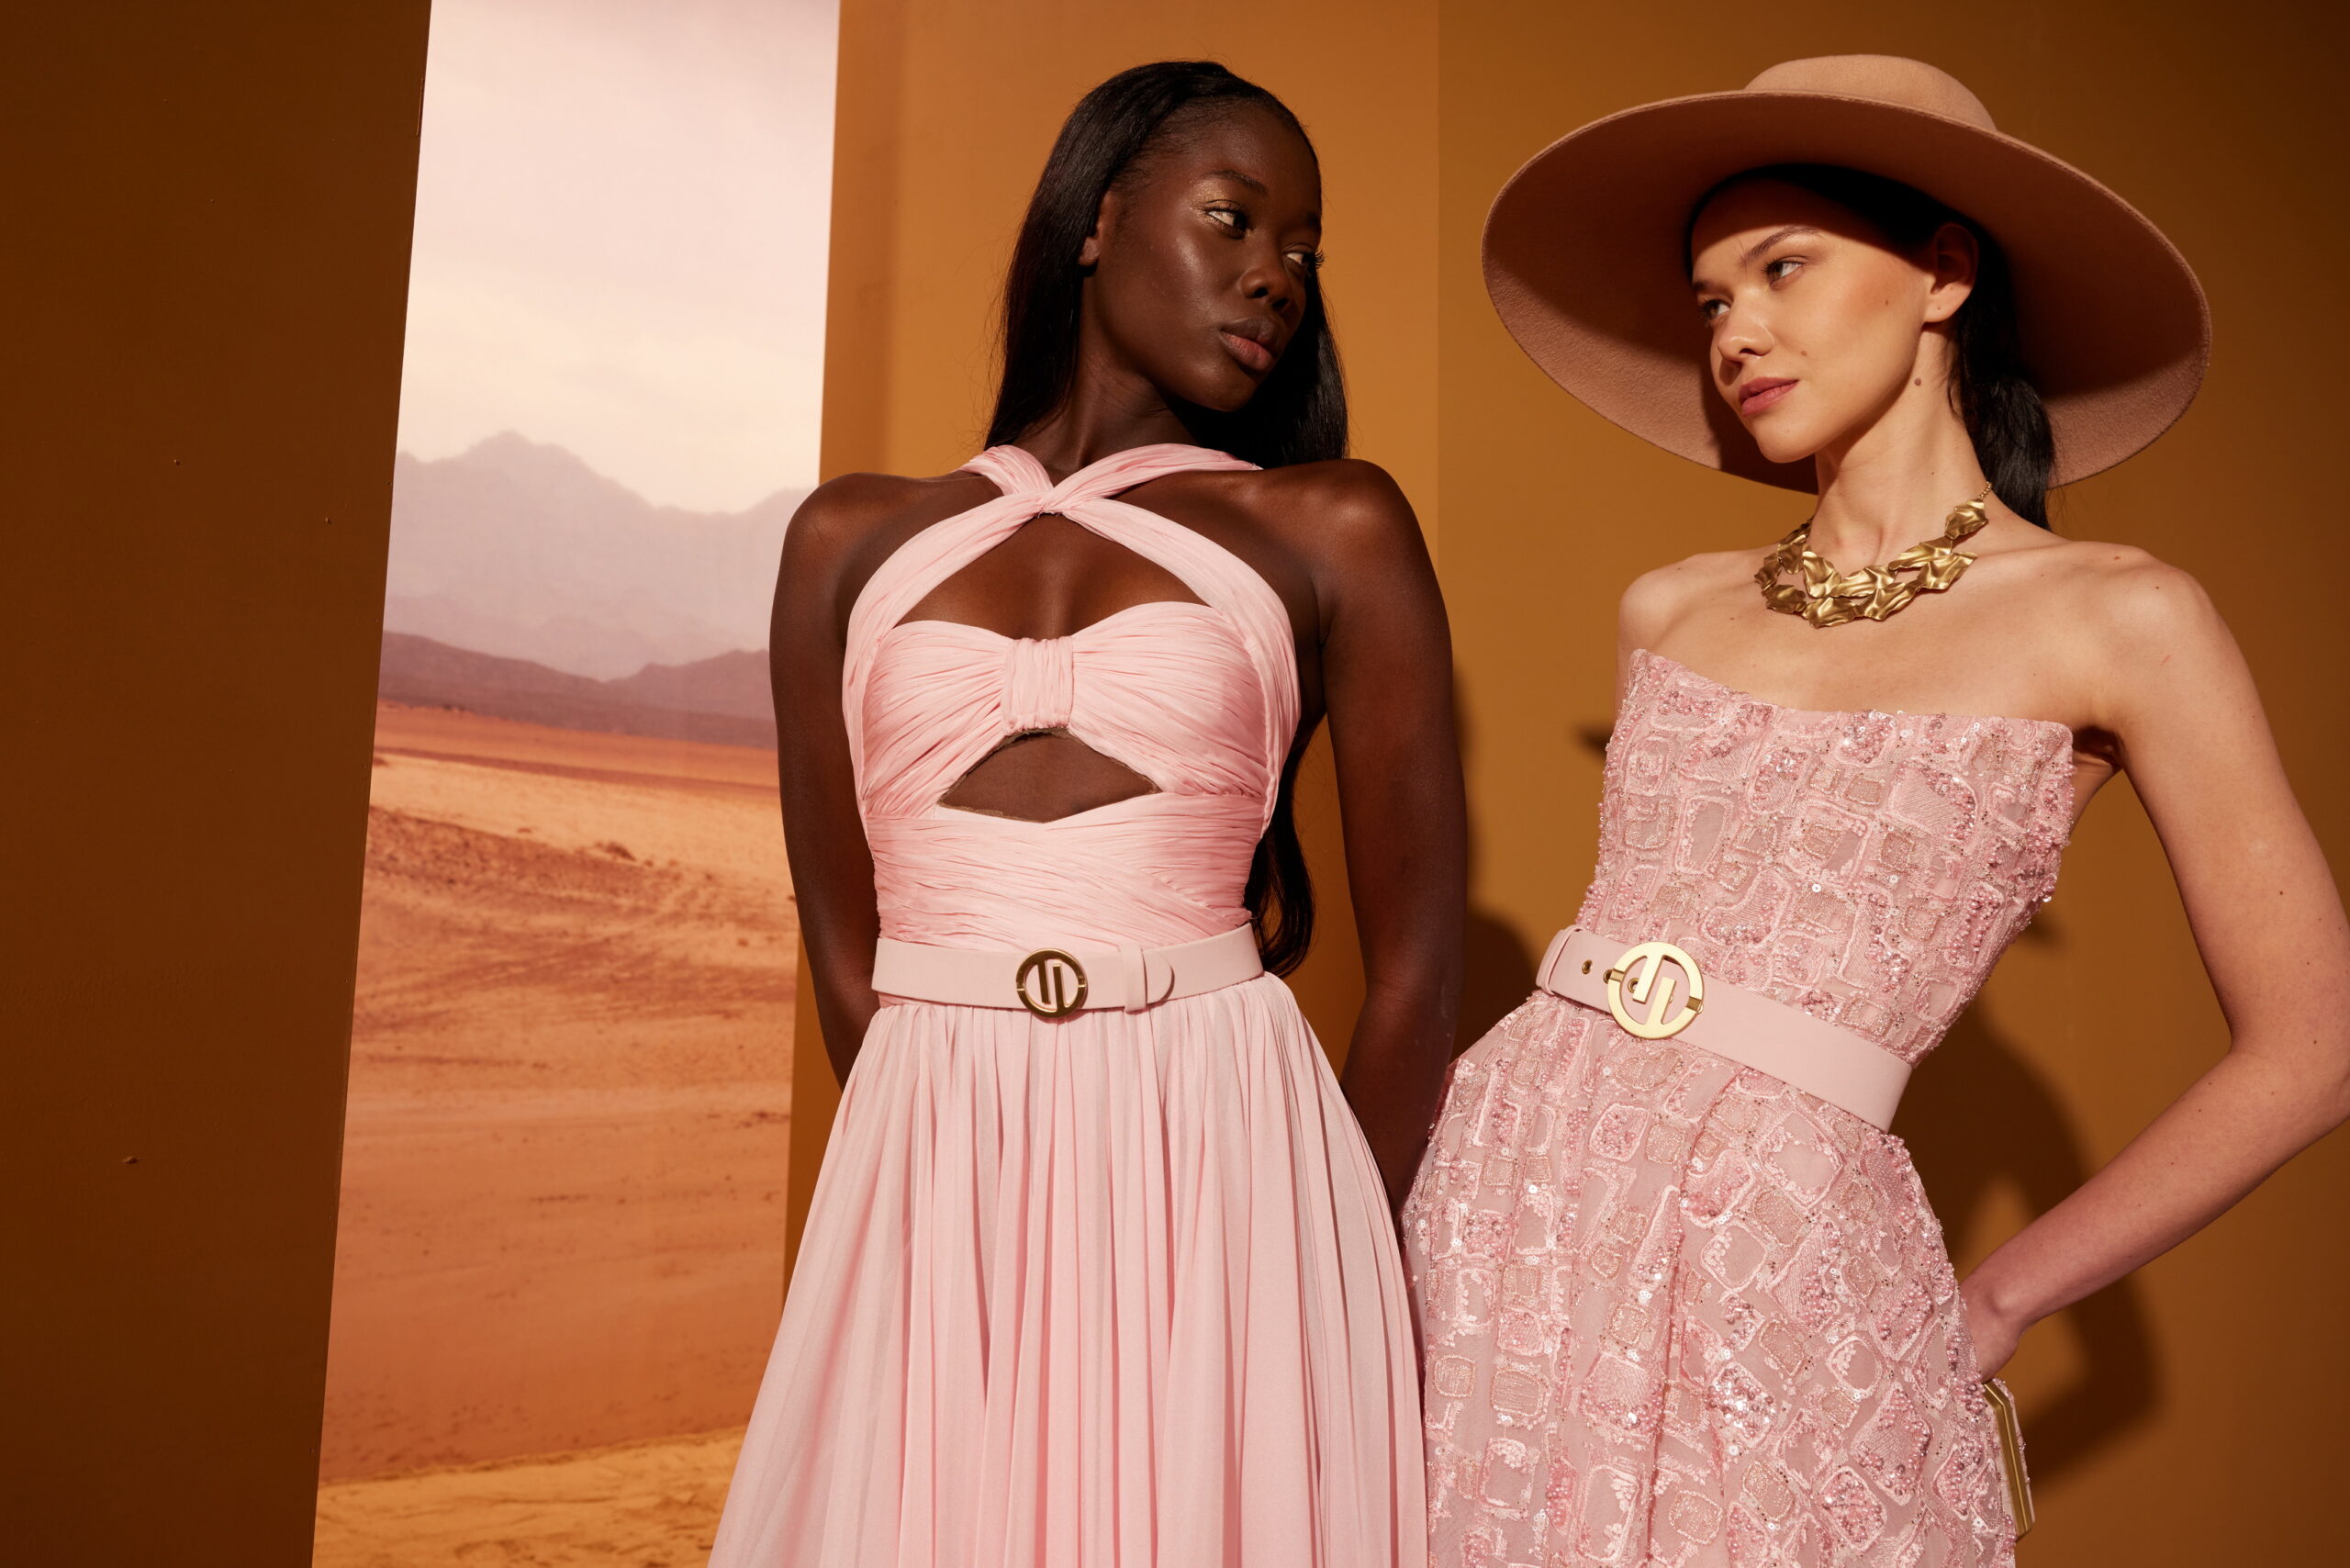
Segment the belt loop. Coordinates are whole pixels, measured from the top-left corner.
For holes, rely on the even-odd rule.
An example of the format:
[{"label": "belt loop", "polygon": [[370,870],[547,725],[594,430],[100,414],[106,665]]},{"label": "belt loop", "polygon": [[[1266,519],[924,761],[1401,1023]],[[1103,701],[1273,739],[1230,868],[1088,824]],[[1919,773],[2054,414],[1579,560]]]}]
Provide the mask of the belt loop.
[{"label": "belt loop", "polygon": [[1131,1013],[1141,1012],[1150,1004],[1146,980],[1146,963],[1143,948],[1135,945],[1122,945],[1117,950],[1124,1009]]}]

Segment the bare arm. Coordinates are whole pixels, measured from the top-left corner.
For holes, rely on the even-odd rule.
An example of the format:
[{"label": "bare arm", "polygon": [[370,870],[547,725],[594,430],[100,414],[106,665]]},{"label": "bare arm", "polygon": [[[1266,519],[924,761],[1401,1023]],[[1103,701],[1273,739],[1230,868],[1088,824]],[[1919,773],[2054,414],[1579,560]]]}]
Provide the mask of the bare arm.
[{"label": "bare arm", "polygon": [[800,508],[787,532],[771,618],[770,674],[778,734],[778,771],[787,849],[825,1048],[837,1075],[845,1081],[858,1045],[878,1004],[870,977],[878,922],[872,860],[858,812],[842,700],[845,618],[845,562],[871,526],[860,476],[820,487]]},{"label": "bare arm", "polygon": [[2021,1331],[2176,1246],[2236,1203],[2270,1173],[2350,1115],[2350,929],[2327,865],[2286,779],[2248,670],[2225,626],[2191,577],[2145,559],[2100,587],[2105,673],[2093,700],[2165,846],[2202,956],[2231,1029],[2228,1053],[2090,1181],[1993,1253],[1964,1282],[1971,1326],[1986,1375],[2007,1361]]},{"label": "bare arm", "polygon": [[1457,1024],[1465,912],[1465,804],[1454,721],[1449,633],[1436,577],[1410,505],[1383,471],[1350,464],[1359,480],[1337,499],[1316,583],[1321,611],[1323,682],[1339,788],[1348,867],[1365,973],[1365,994],[1341,1083],[1381,1169],[1392,1204],[1399,1208],[1409,1189],[1430,1131]]}]

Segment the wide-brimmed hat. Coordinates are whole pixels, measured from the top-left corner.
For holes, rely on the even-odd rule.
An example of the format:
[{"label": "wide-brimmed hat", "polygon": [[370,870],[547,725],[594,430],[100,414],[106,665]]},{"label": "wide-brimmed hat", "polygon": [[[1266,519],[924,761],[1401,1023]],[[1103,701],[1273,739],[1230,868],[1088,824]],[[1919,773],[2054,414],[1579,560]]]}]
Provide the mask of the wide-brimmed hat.
[{"label": "wide-brimmed hat", "polygon": [[1908,184],[1980,226],[2004,251],[2013,277],[2023,359],[2046,404],[2055,439],[2054,484],[2069,483],[2113,465],[2154,441],[2186,410],[2209,362],[2209,308],[2184,257],[2149,220],[2092,177],[1997,128],[1978,98],[1948,73],[1910,59],[1852,54],[1792,62],[1767,69],[1743,90],[1671,99],[1606,117],[1556,141],[1522,165],[1494,200],[1483,235],[1483,264],[1489,292],[1505,326],[1528,354],[1564,388],[1607,419],[1677,454],[1748,477],[1807,491],[1816,484],[1810,463],[1771,465],[1708,381],[1706,331],[1689,287],[1684,244],[1694,205],[1717,184],[1747,169],[1787,163],[1840,165]]}]

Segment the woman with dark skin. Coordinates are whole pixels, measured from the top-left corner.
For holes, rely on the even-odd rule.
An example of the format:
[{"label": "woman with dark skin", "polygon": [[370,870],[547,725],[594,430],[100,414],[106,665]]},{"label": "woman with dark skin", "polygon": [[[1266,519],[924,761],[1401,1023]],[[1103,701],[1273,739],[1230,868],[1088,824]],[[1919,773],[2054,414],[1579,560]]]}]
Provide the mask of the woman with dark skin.
[{"label": "woman with dark skin", "polygon": [[[1318,285],[1321,187],[1315,152],[1286,108],[1216,67],[1169,62],[1113,77],[1071,116],[1029,214],[1007,297],[1006,384],[991,438],[1004,465],[932,477],[847,475],[811,495],[786,540],[771,644],[789,848],[826,1050],[847,1086],[787,1314],[712,1561],[721,1564],[1420,1562],[1423,1557],[1416,1366],[1392,1220],[1416,1168],[1452,1039],[1463,909],[1463,817],[1444,609],[1411,507],[1381,468],[1348,459],[1283,461],[1344,425]],[[1262,606],[1270,687],[1294,658],[1296,722],[1263,759],[1243,833],[1214,902],[1254,927],[1269,969],[1294,965],[1312,919],[1288,816],[1289,779],[1317,722],[1329,719],[1367,987],[1338,1100],[1292,1000],[1270,973],[1187,998],[1179,960],[1172,1001],[1044,1017],[1027,969],[994,1005],[940,1005],[876,984],[877,950],[935,960],[938,947],[1077,949],[1117,867],[1087,861],[1081,834],[1187,804],[1179,767],[1112,754],[1085,719],[1088,640],[1117,625],[1189,627],[1252,594]],[[908,824],[881,819],[878,774],[923,747],[881,734],[891,636],[979,637],[1021,663],[1074,645],[1077,716],[1030,706],[985,732]],[[1075,273],[1061,364],[1037,390],[1038,294]],[[919,581],[896,563],[989,515],[995,532]],[[1199,677],[1142,704],[1179,725]],[[1078,951],[1080,994],[1101,995],[1111,963]],[[1081,197],[1091,228],[1055,234],[1051,208]],[[1069,842],[1080,845],[1065,879],[1031,873]],[[1029,900],[990,941],[994,897]],[[1237,1099],[1189,1107],[1184,1097],[1210,1079]],[[1136,508],[1157,532],[1113,538]],[[894,590],[881,631],[858,618]],[[858,651],[879,636],[869,689]],[[1139,1126],[1120,1123],[1140,1081]]]}]

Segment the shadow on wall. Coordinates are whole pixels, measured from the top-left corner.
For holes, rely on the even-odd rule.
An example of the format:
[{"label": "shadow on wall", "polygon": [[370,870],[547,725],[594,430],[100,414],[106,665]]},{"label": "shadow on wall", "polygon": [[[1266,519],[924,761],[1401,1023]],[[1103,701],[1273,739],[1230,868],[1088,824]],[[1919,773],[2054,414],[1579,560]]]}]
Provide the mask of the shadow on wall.
[{"label": "shadow on wall", "polygon": [[[1956,1233],[2003,1186],[2017,1193],[2030,1216],[2042,1215],[2078,1187],[2089,1174],[2081,1137],[2065,1106],[2025,1056],[1976,1009],[1970,1009],[1919,1070],[1903,1101],[1895,1130],[1907,1143],[1936,1214]],[[2076,1348],[2082,1369],[2071,1387],[2025,1411],[2031,1471],[2035,1484],[2053,1483],[2156,1417],[2163,1386],[2141,1286],[2132,1275],[2057,1316]],[[2024,941],[2062,945],[2045,913],[2025,932]]]},{"label": "shadow on wall", "polygon": [[[1528,998],[1534,987],[1538,951],[1530,948],[1511,925],[1491,910],[1479,906],[1472,885],[1464,928],[1462,990],[1455,1039],[1455,1054],[1466,1049]],[[1473,757],[1472,729],[1456,678],[1454,698],[1459,749],[1465,771]],[[1466,843],[1468,863],[1473,870],[1480,863],[1480,823],[1473,809],[1468,818]]]}]

